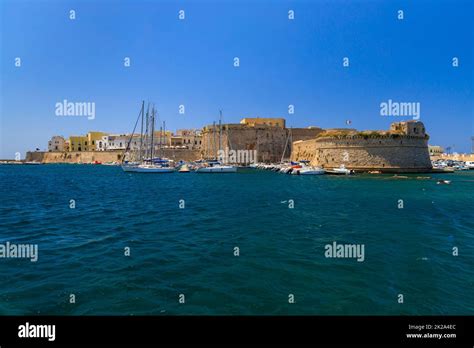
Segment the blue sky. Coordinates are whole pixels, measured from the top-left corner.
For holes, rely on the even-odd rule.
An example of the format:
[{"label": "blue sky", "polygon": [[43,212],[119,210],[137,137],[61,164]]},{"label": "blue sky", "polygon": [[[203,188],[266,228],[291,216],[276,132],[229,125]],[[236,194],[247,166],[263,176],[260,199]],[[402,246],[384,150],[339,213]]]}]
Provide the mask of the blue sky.
[{"label": "blue sky", "polygon": [[[117,133],[131,132],[142,99],[154,102],[168,129],[199,128],[217,119],[219,109],[223,110],[224,122],[236,123],[243,117],[286,117],[288,125],[296,127],[317,126],[328,128],[345,127],[348,119],[352,121],[351,127],[359,129],[387,129],[390,123],[411,117],[380,116],[380,103],[389,100],[421,103],[421,117],[431,137],[430,143],[453,147],[456,152],[470,152],[470,137],[474,135],[474,6],[472,1],[230,1],[23,1],[0,0],[1,6],[1,81],[0,158],[13,158],[16,151],[23,153],[37,147],[44,149],[51,135],[78,135],[93,130]],[[96,103],[96,115],[94,121],[83,117],[59,117],[55,115],[55,104],[64,100]],[[131,58],[131,66],[127,69],[123,64],[125,56]],[[343,57],[350,58],[350,67],[344,68],[342,64]],[[233,67],[233,57],[240,57],[240,68]],[[295,114],[288,115],[288,104],[295,105]],[[76,10],[76,20],[69,20],[70,9]],[[288,20],[289,9],[295,10],[295,20]],[[453,68],[452,57],[459,57],[459,67]],[[398,20],[396,12],[404,10],[404,20]],[[185,20],[178,20],[178,12],[185,10]],[[21,57],[21,68],[15,67],[15,57]],[[185,115],[178,113],[179,104],[185,105]]]}]

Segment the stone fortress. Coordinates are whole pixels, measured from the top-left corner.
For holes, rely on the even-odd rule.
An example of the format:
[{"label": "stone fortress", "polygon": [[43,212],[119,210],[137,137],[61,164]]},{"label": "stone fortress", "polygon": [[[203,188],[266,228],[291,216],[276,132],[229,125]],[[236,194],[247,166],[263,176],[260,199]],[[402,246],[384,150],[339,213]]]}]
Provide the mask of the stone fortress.
[{"label": "stone fortress", "polygon": [[243,118],[239,124],[224,124],[220,127],[216,124],[205,126],[202,131],[202,137],[201,154],[204,159],[216,158],[218,149],[245,150],[255,150],[257,155],[257,161],[271,163],[280,162],[283,156],[289,160],[291,152],[291,138],[294,140],[308,140],[313,138],[324,130],[318,127],[299,128],[287,129],[284,118]]},{"label": "stone fortress", "polygon": [[294,141],[291,158],[295,161],[309,160],[311,165],[318,166],[329,169],[343,165],[358,172],[373,171],[406,173],[413,172],[429,172],[432,168],[428,148],[428,137],[423,123],[418,121],[394,122],[388,131],[327,130],[320,133],[313,139]]},{"label": "stone fortress", "polygon": [[[161,156],[176,160],[193,161],[201,159],[217,159],[219,149],[253,151],[256,155],[255,162],[277,163],[282,160],[307,161],[312,165],[330,169],[344,165],[349,169],[361,172],[366,171],[397,172],[428,172],[432,169],[428,147],[428,136],[422,121],[409,121],[392,123],[389,131],[359,131],[347,128],[331,129],[323,129],[318,127],[296,128],[287,128],[284,118],[245,118],[236,124],[214,124],[203,127],[199,132],[199,141],[193,140],[194,147],[172,146],[162,149]],[[64,151],[28,152],[26,160],[47,163],[84,163],[120,161],[125,149],[118,149],[102,151],[86,148],[82,151],[70,149]],[[169,144],[174,145],[174,138],[170,135]],[[187,144],[189,140],[181,140],[180,145]],[[95,145],[91,140],[83,145]],[[245,165],[250,163],[236,163]],[[121,143],[124,147],[125,140]]]}]

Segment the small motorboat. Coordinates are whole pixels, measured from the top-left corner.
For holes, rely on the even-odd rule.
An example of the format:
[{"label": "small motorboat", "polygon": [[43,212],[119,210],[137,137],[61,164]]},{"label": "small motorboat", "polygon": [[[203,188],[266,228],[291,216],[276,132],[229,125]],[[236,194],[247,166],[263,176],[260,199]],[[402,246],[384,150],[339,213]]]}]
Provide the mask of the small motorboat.
[{"label": "small motorboat", "polygon": [[185,165],[182,165],[178,171],[180,173],[190,173],[190,169],[187,164],[183,164]]},{"label": "small motorboat", "polygon": [[449,180],[439,180],[438,179],[437,184],[449,184],[452,182]]},{"label": "small motorboat", "polygon": [[354,174],[354,171],[352,170],[347,169],[343,163],[339,168],[334,168],[331,170],[329,170],[325,171],[329,174],[336,175],[349,175]]},{"label": "small motorboat", "polygon": [[296,175],[322,175],[326,173],[326,172],[323,168],[315,167],[307,166],[309,167],[305,167],[298,169],[293,169],[293,172],[292,170],[291,174]]}]

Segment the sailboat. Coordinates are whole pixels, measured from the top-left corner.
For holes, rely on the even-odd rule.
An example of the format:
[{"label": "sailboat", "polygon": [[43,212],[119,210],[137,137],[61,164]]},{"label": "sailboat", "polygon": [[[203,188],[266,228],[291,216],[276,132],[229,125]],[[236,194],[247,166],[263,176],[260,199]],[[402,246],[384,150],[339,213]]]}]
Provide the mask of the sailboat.
[{"label": "sailboat", "polygon": [[[149,104],[145,115],[144,100],[134,128],[122,157],[122,168],[125,172],[138,173],[171,173],[175,171],[175,168],[170,166],[168,160],[154,157],[154,142],[155,120],[156,112],[154,106],[153,106],[150,114],[150,106]],[[141,121],[140,144],[137,161],[125,161],[126,154],[129,153],[131,156],[130,146],[136,130],[139,121]]]},{"label": "sailboat", "polygon": [[290,127],[287,139],[278,169],[282,173],[296,175],[322,175],[326,172],[323,168],[319,167],[311,166],[309,165],[310,161],[306,160],[300,160],[298,164],[291,161],[288,164],[283,161],[286,150],[288,146],[288,142],[291,136],[291,140],[289,146],[291,155],[293,142],[292,135],[292,128]]},{"label": "sailboat", "polygon": [[[232,165],[227,165],[223,164],[216,159],[208,161],[203,165],[196,169],[196,173],[237,173],[237,167]],[[219,130],[219,150],[222,150],[222,112],[220,109]],[[215,122],[213,128],[215,132]],[[216,143],[214,140],[214,144]]]}]

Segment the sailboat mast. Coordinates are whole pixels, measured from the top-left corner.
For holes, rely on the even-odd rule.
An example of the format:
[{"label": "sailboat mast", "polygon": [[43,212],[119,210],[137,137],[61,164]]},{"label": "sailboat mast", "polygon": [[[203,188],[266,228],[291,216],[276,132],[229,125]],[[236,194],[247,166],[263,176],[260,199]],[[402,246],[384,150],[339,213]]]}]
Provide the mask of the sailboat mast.
[{"label": "sailboat mast", "polygon": [[153,164],[153,159],[154,141],[154,137],[155,119],[155,109],[154,104],[152,108],[151,123],[151,160]]},{"label": "sailboat mast", "polygon": [[217,146],[216,137],[216,123],[217,122],[213,121],[213,137],[214,157],[216,160],[217,156],[217,152],[216,148]]},{"label": "sailboat mast", "polygon": [[291,135],[291,127],[290,127],[287,138],[285,144],[283,153],[281,159],[280,163],[283,163],[284,156],[286,152],[286,150],[288,146],[288,142]]},{"label": "sailboat mast", "polygon": [[131,143],[135,134],[135,131],[137,127],[138,123],[143,116],[143,110],[144,112],[143,106],[143,104],[139,114],[132,132],[124,150],[121,157],[121,162],[122,164],[125,160],[125,159],[127,153],[131,148]]},{"label": "sailboat mast", "polygon": [[292,127],[290,127],[290,134],[291,138],[289,146],[289,153],[290,157],[289,157],[291,161],[292,149],[293,140],[292,135]]},{"label": "sailboat mast", "polygon": [[146,111],[145,122],[145,133],[144,137],[145,147],[145,159],[147,159],[149,155],[149,109],[150,105],[148,102],[147,113]]},{"label": "sailboat mast", "polygon": [[143,99],[142,103],[141,112],[141,123],[140,138],[139,157],[139,161],[141,162],[143,158],[143,139],[144,115],[144,105],[145,103]]},{"label": "sailboat mast", "polygon": [[222,110],[219,110],[219,150],[222,150]]},{"label": "sailboat mast", "polygon": [[[164,120],[163,122],[163,133],[164,141],[166,141],[166,125]],[[161,155],[163,158],[163,148],[161,151]]]}]

